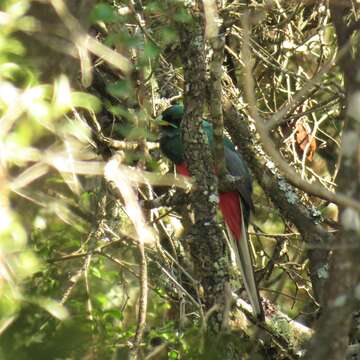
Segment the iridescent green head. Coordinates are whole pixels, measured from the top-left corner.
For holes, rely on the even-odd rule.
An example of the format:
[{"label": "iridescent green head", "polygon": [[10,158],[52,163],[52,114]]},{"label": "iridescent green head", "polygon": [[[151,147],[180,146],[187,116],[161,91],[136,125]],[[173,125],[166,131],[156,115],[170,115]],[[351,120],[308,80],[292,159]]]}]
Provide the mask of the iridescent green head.
[{"label": "iridescent green head", "polygon": [[181,105],[173,105],[165,110],[162,114],[162,120],[163,120],[177,127],[179,127],[180,124],[182,120],[184,113],[184,107]]}]

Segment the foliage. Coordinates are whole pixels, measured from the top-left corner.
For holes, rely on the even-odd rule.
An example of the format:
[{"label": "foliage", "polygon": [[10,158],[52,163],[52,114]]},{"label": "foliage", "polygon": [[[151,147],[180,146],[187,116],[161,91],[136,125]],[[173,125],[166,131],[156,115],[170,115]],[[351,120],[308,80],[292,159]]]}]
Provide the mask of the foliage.
[{"label": "foliage", "polygon": [[[172,103],[181,102],[185,84],[181,60],[180,27],[191,27],[201,9],[185,0],[91,1],[82,14],[74,1],[52,1],[40,5],[27,0],[4,0],[0,7],[0,248],[0,359],[126,359],[134,344],[139,325],[139,302],[142,297],[143,266],[147,259],[149,293],[144,335],[140,346],[143,359],[177,359],[226,358],[227,344],[232,344],[235,356],[254,358],[287,358],[299,349],[285,349],[278,337],[284,337],[283,318],[276,320],[268,343],[256,344],[257,328],[239,316],[230,319],[234,331],[214,340],[211,349],[205,347],[207,318],[201,305],[205,295],[197,282],[186,241],[181,241],[186,219],[176,208],[140,209],[144,201],[155,199],[170,190],[165,173],[173,174],[172,167],[161,155],[157,143],[160,112]],[[243,51],[246,27],[243,20],[246,15],[251,26],[250,48],[257,110],[264,121],[273,125],[269,138],[300,178],[312,184],[318,183],[334,193],[339,165],[342,105],[346,96],[341,70],[332,61],[339,49],[326,2],[243,1],[224,1],[218,15],[228,25],[224,27],[226,38],[223,81],[224,93],[235,98],[238,112],[253,121],[246,96]],[[269,314],[276,309],[312,329],[321,303],[314,293],[307,250],[312,244],[305,240],[304,232],[270,196],[258,176],[254,186],[255,213],[250,230],[261,294],[267,301]],[[303,205],[315,215],[312,219],[331,235],[338,227],[337,206],[289,185],[254,137],[254,153],[265,161],[291,205]],[[115,177],[103,176],[113,155],[121,159],[121,186],[117,188]],[[57,15],[56,27],[44,29],[42,19]],[[357,4],[348,14],[349,22],[358,16]],[[319,277],[326,279],[328,266],[323,263]],[[240,288],[234,269],[234,288]],[[141,253],[141,243],[145,246],[146,260]],[[203,116],[208,117],[210,109],[206,106]],[[93,42],[82,35],[89,32]],[[283,116],[274,121],[281,111]]]}]

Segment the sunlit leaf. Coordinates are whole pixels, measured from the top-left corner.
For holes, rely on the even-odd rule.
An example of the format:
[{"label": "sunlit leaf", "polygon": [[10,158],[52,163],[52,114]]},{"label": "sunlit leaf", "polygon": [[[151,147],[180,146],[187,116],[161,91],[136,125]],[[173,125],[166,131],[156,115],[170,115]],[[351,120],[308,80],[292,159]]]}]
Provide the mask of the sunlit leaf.
[{"label": "sunlit leaf", "polygon": [[72,192],[78,195],[80,195],[82,187],[75,173],[61,173],[61,175],[63,179]]},{"label": "sunlit leaf", "polygon": [[4,284],[3,279],[2,280],[2,285],[0,288],[0,308],[1,320],[0,322],[2,327],[6,325],[8,319],[16,316],[20,308],[20,302],[22,298],[19,288],[9,283]]},{"label": "sunlit leaf", "polygon": [[13,38],[6,38],[0,37],[0,54],[3,53],[7,53],[16,55],[20,56],[25,54],[25,48],[21,42]]},{"label": "sunlit leaf", "polygon": [[83,232],[86,225],[85,221],[70,210],[66,204],[54,198],[52,204],[49,204],[47,210],[57,215],[63,222],[72,226],[78,230],[78,231]]},{"label": "sunlit leaf", "polygon": [[6,63],[0,65],[0,76],[4,78],[8,79],[12,81],[16,81],[16,80],[19,76],[19,74],[22,74],[24,69],[17,64],[15,63]]},{"label": "sunlit leaf", "polygon": [[10,107],[12,105],[16,102],[20,92],[19,91],[14,85],[9,82],[3,81],[1,82],[0,83],[0,105],[1,107],[1,102]]},{"label": "sunlit leaf", "polygon": [[63,75],[61,75],[57,80],[54,87],[54,101],[53,99],[54,111],[55,115],[58,116],[66,112],[71,108],[72,102],[71,89],[69,81],[67,77]]},{"label": "sunlit leaf", "polygon": [[169,359],[179,359],[179,353],[177,351],[173,350],[169,352],[168,355]]},{"label": "sunlit leaf", "polygon": [[28,1],[23,0],[19,0],[19,1],[14,2],[9,6],[6,8],[6,12],[12,17],[14,18],[19,17],[25,14],[29,8],[30,5]]},{"label": "sunlit leaf", "polygon": [[39,260],[35,255],[35,254],[30,251],[26,251],[19,254],[19,255],[16,259],[16,268],[15,268],[17,276],[21,279],[26,278],[30,276],[41,269],[41,264]]},{"label": "sunlit leaf", "polygon": [[[1,217],[0,226],[0,236],[2,236],[9,231],[12,223],[13,223],[14,219],[12,213],[11,213],[9,208],[5,206],[0,206],[0,219]],[[5,191],[5,189],[1,189],[4,191]]]},{"label": "sunlit leaf", "polygon": [[80,141],[86,143],[90,143],[91,141],[91,130],[89,126],[82,121],[73,120],[75,121],[71,121],[63,127],[63,131],[67,134],[71,135],[75,137]]},{"label": "sunlit leaf", "polygon": [[30,116],[35,120],[37,120],[41,122],[48,122],[51,120],[52,116],[51,108],[49,103],[42,101],[36,101],[38,102],[34,102],[28,106],[27,110],[29,115]]},{"label": "sunlit leaf", "polygon": [[40,230],[44,230],[47,226],[47,222],[45,218],[39,215],[35,217],[33,224],[34,228]]},{"label": "sunlit leaf", "polygon": [[84,40],[84,44],[86,44],[87,49],[100,58],[106,61],[113,66],[119,69],[124,73],[128,73],[132,70],[133,66],[127,57],[115,51],[93,38],[88,35]]},{"label": "sunlit leaf", "polygon": [[13,213],[12,213],[7,209],[3,207],[0,207],[0,240],[1,238],[0,247],[0,251],[8,252],[9,251],[22,251],[27,241],[27,235],[25,230],[21,223],[17,220]]},{"label": "sunlit leaf", "polygon": [[38,299],[36,302],[38,305],[51,314],[51,315],[60,320],[65,320],[69,317],[69,313],[67,309],[63,305],[56,301],[48,298],[44,298],[42,299]]},{"label": "sunlit leaf", "polygon": [[40,31],[41,28],[39,27],[41,26],[37,20],[34,17],[30,16],[24,16],[17,20],[16,25],[17,30],[21,31],[28,32]]},{"label": "sunlit leaf", "polygon": [[4,332],[13,322],[16,318],[15,316],[9,316],[11,317],[6,317],[1,319],[0,322],[0,337]]},{"label": "sunlit leaf", "polygon": [[66,157],[58,155],[53,156],[49,156],[47,161],[51,165],[55,167],[58,171],[63,172],[74,172],[78,174],[97,175],[103,175],[104,163],[100,161],[83,161],[75,160],[71,161]]},{"label": "sunlit leaf", "polygon": [[81,92],[72,92],[71,95],[71,100],[72,104],[74,107],[83,108],[89,111],[94,112],[96,113],[100,111],[102,106],[101,102],[98,98],[93,95],[87,93]]},{"label": "sunlit leaf", "polygon": [[30,87],[23,93],[23,100],[27,106],[28,105],[32,103],[31,102],[42,100],[50,100],[51,95],[52,91],[52,85],[42,84]]},{"label": "sunlit leaf", "polygon": [[[28,118],[27,121],[21,121],[17,122],[17,126],[15,127],[16,131],[12,132],[9,136],[7,140],[14,145],[17,144],[20,148],[16,150],[13,155],[15,155],[21,151],[21,148],[23,149],[30,146],[32,142],[36,140],[43,134],[44,128],[36,121],[32,118]],[[34,153],[30,151],[28,155],[34,155]],[[29,156],[24,156],[24,160],[28,157]],[[21,159],[18,160],[21,161]],[[36,119],[39,120],[41,119]]]},{"label": "sunlit leaf", "polygon": [[91,272],[95,277],[100,278],[101,278],[101,273],[99,269],[95,267],[92,267],[91,270]]},{"label": "sunlit leaf", "polygon": [[[102,307],[105,307],[108,302],[108,300],[106,296],[102,293],[96,296],[96,300],[100,303]],[[98,271],[96,275],[96,270],[94,273],[95,268],[92,268],[92,273],[97,277],[101,277],[99,272]]]},{"label": "sunlit leaf", "polygon": [[122,312],[120,310],[114,309],[110,309],[105,312],[105,317],[111,317],[118,320],[123,320],[124,317]]},{"label": "sunlit leaf", "polygon": [[48,165],[43,163],[37,163],[32,166],[28,168],[14,179],[11,184],[11,188],[14,190],[17,190],[21,188],[26,186],[40,177],[41,177],[47,173],[48,169]]}]

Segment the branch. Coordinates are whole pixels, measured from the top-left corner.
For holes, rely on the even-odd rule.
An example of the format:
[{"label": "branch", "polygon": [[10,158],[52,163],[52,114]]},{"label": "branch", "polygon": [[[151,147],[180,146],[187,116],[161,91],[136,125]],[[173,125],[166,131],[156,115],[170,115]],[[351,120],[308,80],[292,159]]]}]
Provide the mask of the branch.
[{"label": "branch", "polygon": [[138,247],[140,255],[140,292],[139,299],[138,320],[134,343],[134,348],[136,352],[136,358],[139,358],[140,346],[145,328],[148,292],[147,277],[147,263],[145,253],[144,242],[148,242],[155,243],[155,235],[147,225],[140,208],[135,193],[128,180],[118,168],[118,162],[116,159],[112,159],[106,164],[104,172],[105,178],[116,186],[124,200],[125,206],[125,210],[133,224],[137,233]]},{"label": "branch", "polygon": [[255,140],[257,136],[252,122],[248,116],[240,114],[238,108],[243,105],[239,103],[239,97],[234,86],[227,86],[227,96],[223,96],[224,117],[226,128],[229,132],[235,144],[238,146],[261,187],[274,204],[280,211],[282,215],[296,226],[306,243],[314,244],[318,244],[320,248],[309,250],[310,268],[310,273],[314,291],[319,302],[324,286],[324,279],[319,276],[321,269],[324,269],[327,263],[327,258],[328,250],[321,248],[329,244],[333,243],[334,236],[327,231],[321,224],[321,219],[315,209],[307,207],[302,203],[296,189],[291,186],[279,173],[274,164],[262,150],[262,144]]},{"label": "branch", "polygon": [[154,199],[144,200],[141,202],[141,206],[146,209],[152,209],[162,207],[177,207],[181,206],[190,202],[189,195],[188,193],[170,190],[166,193]]},{"label": "branch", "polygon": [[[274,307],[268,309],[267,313],[268,315],[263,323],[258,323],[255,317],[253,316],[250,305],[240,298],[235,294],[232,294],[235,296],[236,307],[245,314],[247,319],[251,322],[255,324],[269,335],[278,348],[287,355],[287,358],[294,359],[298,359],[299,355],[304,351],[306,343],[311,337],[313,333],[313,330],[300,323],[291,319],[285,314]],[[264,337],[264,334],[258,333],[259,338]]]},{"label": "branch", "polygon": [[[342,227],[337,234],[337,244],[344,248],[334,250],[332,256],[330,264],[330,274],[327,286],[326,299],[326,306],[319,319],[316,333],[308,347],[306,359],[343,359],[349,343],[349,336],[354,320],[353,312],[358,310],[359,306],[358,301],[360,288],[358,284],[360,277],[359,261],[360,253],[359,241],[360,225],[360,213],[343,204],[339,217]],[[342,136],[342,145],[341,152],[342,160],[337,178],[338,190],[351,195],[356,200],[360,201],[359,160],[360,128],[359,122],[360,116],[358,109],[358,96],[360,89],[360,81],[356,75],[360,70],[360,63],[358,55],[360,48],[357,38],[352,44],[353,50],[350,57],[340,63],[344,76],[344,81],[347,98],[347,106]],[[347,21],[348,9],[351,5],[351,1],[345,1],[338,4],[332,2],[330,6],[331,14],[337,36],[338,46],[342,46],[346,42],[352,40],[347,33]],[[329,346],[322,346],[325,342]]]},{"label": "branch", "polygon": [[181,56],[183,64],[185,84],[184,95],[185,114],[181,125],[185,154],[185,158],[190,174],[194,178],[196,186],[192,193],[192,205],[195,216],[195,224],[191,229],[190,251],[198,277],[204,290],[205,311],[212,309],[214,305],[218,306],[216,311],[210,316],[208,331],[213,334],[220,334],[223,324],[224,307],[226,303],[225,292],[226,285],[229,280],[229,265],[226,252],[226,247],[220,227],[216,220],[216,214],[218,206],[217,179],[213,171],[214,164],[209,147],[202,129],[202,120],[205,90],[205,77],[204,30],[201,17],[196,10],[189,10],[193,16],[192,24],[179,25],[179,31],[182,50]]},{"label": "branch", "polygon": [[[132,70],[132,66],[130,62],[127,58],[96,40],[90,36],[86,34],[77,20],[69,11],[64,0],[50,0],[51,3],[59,17],[61,18],[73,38],[74,44],[79,48],[79,55],[82,65],[82,70],[89,70],[91,63],[86,51],[89,51],[116,67],[126,74],[127,74]],[[86,82],[85,86],[89,86],[91,84]]]},{"label": "branch", "polygon": [[221,100],[222,94],[222,79],[223,71],[222,66],[224,59],[225,36],[221,31],[225,29],[219,29],[218,25],[219,19],[217,11],[217,5],[215,0],[204,0],[204,9],[206,21],[205,35],[207,36],[212,50],[212,56],[210,62],[210,75],[208,101],[210,109],[211,120],[213,124],[214,146],[214,158],[217,170],[220,177],[227,173],[224,154],[223,131],[224,126],[223,121],[222,104]]},{"label": "branch", "polygon": [[[341,206],[350,207],[356,210],[360,211],[360,202],[350,197],[340,193],[332,193],[319,183],[310,183],[302,179],[290,166],[282,157],[275,147],[274,143],[269,134],[269,129],[272,127],[264,125],[264,121],[260,116],[256,105],[256,101],[254,93],[254,81],[252,73],[252,65],[253,61],[251,55],[249,45],[249,28],[246,15],[244,18],[244,32],[243,53],[245,66],[244,77],[244,88],[245,96],[249,106],[249,112],[253,119],[264,149],[267,154],[275,163],[284,174],[289,182],[300,189],[311,195],[313,195]],[[277,118],[281,118],[287,112],[283,110],[279,112]],[[342,49],[342,53],[347,52],[350,46],[349,43],[347,47]]]},{"label": "branch", "polygon": [[[146,209],[152,209],[162,207],[179,207],[189,203],[191,203],[191,196],[188,192],[184,192],[174,191],[171,190],[166,193],[154,199],[144,200],[141,201],[141,206]],[[221,192],[238,191],[242,194],[245,182],[243,177],[238,177],[227,174],[219,178],[218,189]],[[192,189],[194,190],[197,186],[193,186]]]}]

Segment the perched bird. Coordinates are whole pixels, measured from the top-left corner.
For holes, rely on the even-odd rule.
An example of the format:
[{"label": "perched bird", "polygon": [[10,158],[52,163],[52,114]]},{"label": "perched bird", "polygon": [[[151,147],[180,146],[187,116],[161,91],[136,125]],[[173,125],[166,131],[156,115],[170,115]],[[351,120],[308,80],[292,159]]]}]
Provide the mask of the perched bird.
[{"label": "perched bird", "polygon": [[[224,154],[227,171],[232,175],[243,179],[242,184],[238,191],[228,192],[221,192],[219,195],[219,206],[225,222],[229,239],[235,254],[236,261],[242,275],[245,287],[256,316],[260,319],[264,319],[264,314],[257,286],[254,278],[253,265],[248,242],[247,230],[249,222],[250,212],[253,208],[252,197],[252,179],[248,169],[244,161],[229,138],[224,137]],[[162,114],[162,118],[160,130],[160,147],[165,156],[175,164],[178,173],[185,176],[190,176],[185,161],[180,126],[184,113],[184,109],[182,105],[173,105],[165,110]],[[203,119],[202,127],[207,137],[211,149],[213,146],[213,132],[212,125]]]}]

